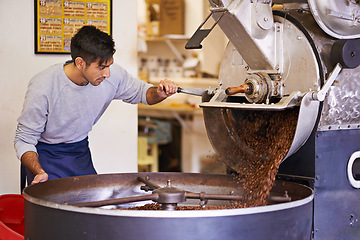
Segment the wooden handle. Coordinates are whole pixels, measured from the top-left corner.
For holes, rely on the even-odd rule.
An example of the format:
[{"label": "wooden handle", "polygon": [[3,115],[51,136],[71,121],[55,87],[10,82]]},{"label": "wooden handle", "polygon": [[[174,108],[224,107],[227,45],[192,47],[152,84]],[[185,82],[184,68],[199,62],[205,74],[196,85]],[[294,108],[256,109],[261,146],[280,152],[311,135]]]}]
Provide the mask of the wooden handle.
[{"label": "wooden handle", "polygon": [[239,93],[249,93],[250,91],[250,86],[247,84],[243,84],[243,85],[236,87],[228,87],[225,91],[226,94],[229,95],[233,95]]}]

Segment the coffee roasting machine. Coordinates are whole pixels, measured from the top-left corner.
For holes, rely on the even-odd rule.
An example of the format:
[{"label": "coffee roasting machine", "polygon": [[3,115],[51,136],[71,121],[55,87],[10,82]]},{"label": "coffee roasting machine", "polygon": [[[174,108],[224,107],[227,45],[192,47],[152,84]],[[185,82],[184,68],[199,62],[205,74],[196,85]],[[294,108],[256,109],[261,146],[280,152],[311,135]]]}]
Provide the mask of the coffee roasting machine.
[{"label": "coffee roasting machine", "polygon": [[[25,239],[174,239],[225,239],[229,240],[252,239],[316,239],[360,239],[360,67],[360,1],[356,0],[291,0],[287,1],[255,0],[210,0],[211,13],[187,43],[186,48],[200,48],[203,40],[217,23],[229,40],[220,68],[218,88],[205,90],[202,94],[204,119],[209,139],[230,170],[241,172],[239,162],[258,159],[266,163],[266,151],[278,153],[281,164],[268,199],[268,205],[240,208],[217,209],[216,206],[227,204],[231,206],[234,201],[245,199],[237,178],[229,175],[221,175],[186,173],[131,173],[87,176],[58,179],[27,187],[24,191],[25,205]],[[266,132],[269,124],[261,118],[273,113],[283,113],[297,109],[293,134],[288,145],[289,133],[286,119],[277,119],[271,123],[275,130],[264,135],[271,140],[259,142],[249,139],[257,136],[258,132],[247,132],[254,127]],[[163,210],[138,210],[128,209],[157,201]],[[178,207],[196,206],[204,210],[174,210]],[[204,28],[211,17],[215,20],[213,27]],[[251,119],[243,119],[244,114],[257,112]]]}]

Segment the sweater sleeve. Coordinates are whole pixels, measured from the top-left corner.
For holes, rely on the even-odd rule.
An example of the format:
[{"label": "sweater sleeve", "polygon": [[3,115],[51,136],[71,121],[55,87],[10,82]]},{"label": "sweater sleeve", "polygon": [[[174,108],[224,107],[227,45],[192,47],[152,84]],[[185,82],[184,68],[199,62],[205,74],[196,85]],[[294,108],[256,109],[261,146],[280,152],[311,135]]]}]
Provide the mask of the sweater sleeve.
[{"label": "sweater sleeve", "polygon": [[152,84],[149,84],[139,79],[132,76],[124,69],[121,66],[114,64],[111,69],[111,73],[115,78],[119,80],[116,87],[115,99],[120,99],[125,102],[134,104],[141,103],[148,105],[146,98],[146,94],[149,88],[153,86]]},{"label": "sweater sleeve", "polygon": [[14,145],[16,152],[18,158],[21,159],[21,156],[26,152],[30,151],[37,152],[35,147],[39,140],[42,132],[44,131],[48,113],[48,102],[46,97],[43,93],[41,84],[37,84],[31,81],[26,94],[22,113],[18,119],[18,123],[15,136]]}]

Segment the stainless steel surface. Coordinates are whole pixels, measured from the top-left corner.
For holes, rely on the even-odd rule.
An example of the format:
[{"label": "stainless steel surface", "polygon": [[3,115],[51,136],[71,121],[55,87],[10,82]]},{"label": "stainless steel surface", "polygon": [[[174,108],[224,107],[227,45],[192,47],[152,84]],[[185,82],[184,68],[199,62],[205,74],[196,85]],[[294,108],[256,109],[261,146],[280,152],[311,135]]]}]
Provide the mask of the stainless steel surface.
[{"label": "stainless steel surface", "polygon": [[[283,85],[280,95],[282,97],[298,91],[303,92],[307,92],[311,90],[319,90],[321,85],[320,83],[319,68],[313,49],[303,32],[298,29],[293,23],[280,17],[276,16],[274,20],[277,23],[281,24],[283,30],[282,39],[278,40],[284,56],[283,63],[283,68],[280,75],[281,83]],[[219,80],[223,89],[243,84],[250,74],[247,62],[240,52],[237,51],[232,43],[229,43],[228,47],[226,48],[220,69]],[[262,72],[266,71],[264,68]]]},{"label": "stainless steel surface", "polygon": [[319,112],[320,105],[320,101],[314,101],[310,100],[311,91],[302,98],[300,110],[299,112],[295,134],[292,144],[287,154],[282,161],[284,161],[290,156],[299,150],[305,143],[308,139],[316,124]]},{"label": "stainless steel surface", "polygon": [[[336,79],[334,84],[330,88],[323,103],[323,107],[317,129],[323,131],[327,131],[347,129],[360,129],[360,81],[358,80],[360,77],[360,67],[353,69],[342,69]],[[321,59],[322,74],[325,78],[335,68],[331,60],[331,48],[335,41],[332,37],[329,37],[326,33],[321,31],[317,25],[314,25],[314,19],[311,14],[304,12],[299,12],[295,10],[292,10],[288,13],[295,18],[300,19],[303,26],[309,33],[311,35],[315,45],[320,52]]]},{"label": "stainless steel surface", "polygon": [[[219,77],[219,83],[220,87],[209,101],[199,105],[204,108],[204,118],[207,118],[209,111],[214,111],[215,115],[211,114],[211,118],[215,118],[216,123],[207,124],[208,134],[214,148],[219,154],[224,154],[223,149],[233,149],[240,144],[235,136],[238,134],[235,129],[229,126],[229,122],[225,116],[229,113],[226,109],[279,111],[298,106],[300,107],[296,130],[293,143],[283,161],[297,151],[306,141],[315,127],[320,108],[320,101],[311,101],[311,92],[315,92],[319,91],[324,77],[319,59],[320,54],[317,51],[309,34],[305,28],[301,29],[298,21],[296,21],[276,15],[274,19],[275,24],[281,32],[281,38],[277,40],[276,48],[280,47],[283,55],[282,66],[280,74],[268,74],[263,72],[255,73],[250,72],[248,65],[242,55],[242,52],[239,53],[232,43],[228,43],[221,65]],[[249,103],[251,99],[245,94],[240,93],[231,99],[221,91],[226,88],[247,83],[248,79],[256,79],[250,76],[261,76],[272,76],[263,78],[269,88],[269,95],[266,95],[264,103],[259,104]],[[215,143],[218,136],[220,140],[229,139],[223,144]],[[281,99],[277,102],[272,102],[274,95]],[[212,130],[217,128],[223,128],[222,133]],[[261,98],[265,96],[259,93],[257,97]],[[307,18],[310,14],[303,14]],[[224,144],[228,144],[228,147],[223,147]],[[240,99],[246,97],[247,101]]]},{"label": "stainless steel surface", "polygon": [[275,103],[267,104],[263,103],[257,104],[253,103],[251,104],[243,102],[242,103],[234,102],[227,102],[226,100],[227,96],[225,95],[225,91],[221,89],[216,90],[211,92],[215,92],[214,97],[208,102],[204,102],[200,104],[200,107],[205,108],[213,108],[236,109],[258,110],[271,111],[279,111],[294,107],[299,105],[299,101],[303,98],[304,94],[300,92],[294,92],[287,96],[282,98],[279,102]]},{"label": "stainless steel surface", "polygon": [[[240,104],[233,104],[228,101],[224,97],[211,100],[203,105],[209,107],[220,107],[277,110],[292,107],[300,104],[301,99],[308,91],[318,91],[321,85],[320,66],[318,66],[318,62],[312,46],[304,32],[302,31],[290,21],[279,16],[274,16],[274,31],[280,31],[279,36],[276,40],[274,51],[279,51],[281,63],[278,67],[279,74],[273,74],[265,69],[258,72],[252,70],[243,56],[243,52],[238,52],[231,41],[227,47],[221,64],[219,78],[219,85],[221,89],[242,85],[251,79],[256,79],[250,76],[271,76],[264,79],[272,79],[267,81],[268,89],[264,88],[258,92],[257,96],[266,97],[264,104],[256,105],[252,104],[252,98],[241,93],[237,94],[238,97],[245,96],[249,100],[250,104],[245,100]],[[252,48],[247,48],[247,51],[252,51]],[[256,56],[256,51],[251,53]],[[240,44],[246,44],[245,40]],[[281,101],[274,101],[274,98]],[[230,24],[228,28],[233,27]]]},{"label": "stainless steel surface", "polygon": [[354,0],[342,0],[332,1],[312,0],[308,0],[309,5],[312,13],[318,25],[328,34],[333,37],[340,39],[352,39],[360,37],[360,6],[358,1]]},{"label": "stainless steel surface", "polygon": [[331,87],[324,102],[323,111],[322,111],[318,129],[324,131],[329,130],[352,129],[360,129],[360,69],[359,67],[354,70],[347,69],[343,69],[338,78],[337,84],[335,86]]},{"label": "stainless steel surface", "polygon": [[[24,192],[25,206],[25,239],[123,239],[181,240],[186,239],[217,239],[224,238],[228,240],[245,239],[261,239],[265,236],[269,239],[285,239],[290,236],[294,239],[308,239],[311,228],[311,216],[313,196],[311,189],[302,185],[277,180],[271,192],[272,196],[283,196],[287,194],[293,201],[279,204],[271,203],[267,206],[237,209],[201,210],[167,211],[143,210],[126,210],[102,208],[76,207],[66,203],[75,203],[85,201],[100,200],[144,194],[140,188],[142,184],[136,178],[149,176],[154,183],[160,186],[170,178],[174,187],[179,187],[192,192],[222,193],[227,195],[231,190],[238,194],[242,193],[236,181],[231,176],[223,175],[179,173],[128,173],[124,174],[96,175],[58,179],[27,187]],[[224,201],[209,200],[208,204],[214,206]],[[189,205],[198,205],[198,200],[190,199]],[[138,203],[127,206],[138,206]],[[275,225],[273,220],[278,219]]]},{"label": "stainless steel surface", "polygon": [[213,19],[218,20],[221,16],[221,19],[218,24],[237,50],[242,54],[249,67],[254,71],[263,70],[270,71],[274,73],[278,72],[277,66],[279,67],[278,57],[277,53],[272,46],[276,44],[276,38],[278,35],[276,31],[273,31],[273,17],[271,11],[271,1],[263,2],[256,2],[236,0],[234,1],[222,1],[221,7],[211,2],[212,6],[211,10],[213,14]]}]

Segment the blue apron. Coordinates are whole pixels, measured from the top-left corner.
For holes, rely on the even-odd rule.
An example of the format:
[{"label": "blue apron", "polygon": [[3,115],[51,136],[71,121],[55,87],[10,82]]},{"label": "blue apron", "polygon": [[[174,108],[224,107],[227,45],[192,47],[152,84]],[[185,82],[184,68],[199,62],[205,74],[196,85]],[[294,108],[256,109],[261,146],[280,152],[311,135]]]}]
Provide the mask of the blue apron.
[{"label": "blue apron", "polygon": [[[48,175],[48,180],[67,177],[85,175],[96,174],[92,161],[90,150],[88,146],[88,137],[83,140],[78,142],[72,143],[48,144],[39,141],[36,147],[40,164],[44,170]],[[26,170],[27,180],[28,185],[30,185],[34,177],[34,176],[30,171]]]}]

